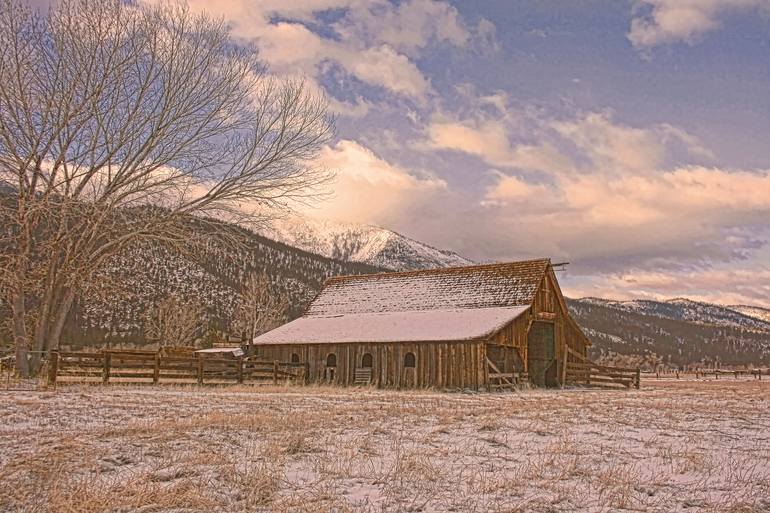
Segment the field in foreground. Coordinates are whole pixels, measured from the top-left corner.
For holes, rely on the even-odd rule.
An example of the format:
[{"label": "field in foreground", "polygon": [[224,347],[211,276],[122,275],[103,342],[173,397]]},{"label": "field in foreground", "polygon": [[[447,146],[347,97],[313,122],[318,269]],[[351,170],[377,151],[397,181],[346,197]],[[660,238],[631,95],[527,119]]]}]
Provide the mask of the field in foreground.
[{"label": "field in foreground", "polygon": [[770,381],[646,382],[641,391],[601,391],[569,390],[475,395],[312,388],[276,389],[64,388],[54,392],[0,392],[0,511],[17,512],[294,512],[557,512],[561,511],[750,512],[770,511]]}]

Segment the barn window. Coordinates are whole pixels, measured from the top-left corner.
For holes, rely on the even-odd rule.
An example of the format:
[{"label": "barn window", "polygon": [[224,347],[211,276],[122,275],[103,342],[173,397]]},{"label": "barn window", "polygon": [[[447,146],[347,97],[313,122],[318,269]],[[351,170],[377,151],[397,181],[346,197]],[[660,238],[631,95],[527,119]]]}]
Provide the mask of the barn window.
[{"label": "barn window", "polygon": [[337,361],[336,354],[332,353],[330,353],[327,357],[326,362],[326,366],[329,367],[336,367],[337,363]]},{"label": "barn window", "polygon": [[373,358],[371,353],[365,353],[362,358],[361,368],[372,368],[373,366]]},{"label": "barn window", "polygon": [[407,352],[404,358],[404,367],[407,368],[415,368],[416,366],[416,358],[413,352]]},{"label": "barn window", "polygon": [[291,360],[290,358],[291,363],[300,363],[300,358],[298,354],[296,353],[292,353],[291,356]]}]

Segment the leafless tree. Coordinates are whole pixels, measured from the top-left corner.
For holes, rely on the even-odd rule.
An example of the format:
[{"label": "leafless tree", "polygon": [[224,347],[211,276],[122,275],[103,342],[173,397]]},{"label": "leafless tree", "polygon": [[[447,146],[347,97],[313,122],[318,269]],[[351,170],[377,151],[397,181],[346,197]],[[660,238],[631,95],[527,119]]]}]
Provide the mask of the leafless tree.
[{"label": "leafless tree", "polygon": [[[191,12],[182,3],[133,3],[120,0],[61,0],[45,15],[32,11],[19,0],[0,0],[0,223],[0,284],[12,312],[12,329],[20,373],[28,373],[28,353],[32,350],[32,371],[38,366],[38,355],[56,346],[73,301],[102,263],[127,246],[141,240],[181,245],[187,241],[190,215],[203,223],[212,217],[246,223],[258,223],[266,210],[286,209],[293,201],[304,201],[319,193],[331,175],[310,164],[332,136],[333,124],[323,98],[308,94],[302,82],[275,80],[259,64],[255,49],[232,41],[224,21]],[[26,328],[29,318],[34,318],[33,329]]]},{"label": "leafless tree", "polygon": [[234,327],[241,336],[246,338],[249,343],[257,336],[278,326],[284,318],[289,307],[289,301],[285,294],[276,287],[272,286],[266,272],[250,274],[243,287],[234,321]]},{"label": "leafless tree", "polygon": [[173,347],[192,346],[201,335],[206,323],[206,313],[204,308],[198,303],[194,301],[185,301],[176,296],[172,295],[154,307],[145,318],[144,328],[146,340],[157,343],[160,347],[169,346]]}]

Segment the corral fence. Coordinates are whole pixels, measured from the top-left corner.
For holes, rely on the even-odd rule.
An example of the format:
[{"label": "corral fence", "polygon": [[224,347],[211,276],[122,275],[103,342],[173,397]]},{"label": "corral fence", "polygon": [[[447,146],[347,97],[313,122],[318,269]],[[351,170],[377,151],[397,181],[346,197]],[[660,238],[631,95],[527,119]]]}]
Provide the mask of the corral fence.
[{"label": "corral fence", "polygon": [[305,384],[308,369],[305,364],[261,360],[248,357],[223,358],[199,355],[185,356],[168,356],[158,352],[147,351],[106,350],[95,352],[52,352],[48,368],[48,384],[53,387],[58,383],[97,383],[152,384],[186,384],[209,385],[238,384]]},{"label": "corral fence", "polygon": [[642,375],[647,379],[669,379],[673,378],[678,379],[683,378],[706,379],[713,378],[717,380],[721,377],[733,378],[735,380],[748,378],[758,380],[762,380],[763,376],[770,377],[770,368],[736,369],[707,369],[697,368],[684,371],[676,370],[662,370],[643,372]]},{"label": "corral fence", "polygon": [[572,385],[595,386],[613,388],[625,387],[639,389],[641,382],[641,368],[634,368],[600,365],[593,362],[568,347],[565,355],[564,378],[565,384]]}]

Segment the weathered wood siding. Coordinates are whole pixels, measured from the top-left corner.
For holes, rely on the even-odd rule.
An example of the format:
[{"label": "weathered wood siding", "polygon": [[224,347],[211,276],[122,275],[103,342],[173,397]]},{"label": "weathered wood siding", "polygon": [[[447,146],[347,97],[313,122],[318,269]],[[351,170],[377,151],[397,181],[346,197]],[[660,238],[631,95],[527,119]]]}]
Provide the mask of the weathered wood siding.
[{"label": "weathered wood siding", "polygon": [[[575,352],[585,356],[587,346],[591,344],[575,322],[570,318],[563,295],[560,289],[554,272],[549,268],[535,296],[532,306],[528,312],[518,318],[491,337],[488,342],[493,345],[515,348],[524,369],[518,369],[529,373],[529,362],[528,347],[529,335],[533,322],[542,322],[553,323],[554,327],[555,353],[554,357],[557,363],[557,375],[560,383],[563,376],[566,349],[567,345]],[[567,360],[571,361],[576,357],[568,355]]]},{"label": "weathered wood siding", "polygon": [[[300,363],[308,363],[308,382],[353,385],[356,369],[360,369],[365,354],[372,354],[372,385],[383,388],[466,388],[477,389],[486,385],[486,347],[484,341],[439,343],[433,342],[409,343],[375,343],[292,345],[265,345],[257,348],[258,356],[273,360],[290,362],[295,354]],[[413,353],[415,366],[411,368],[404,366],[407,353]],[[326,365],[329,354],[336,355],[336,367],[332,370]]]}]

